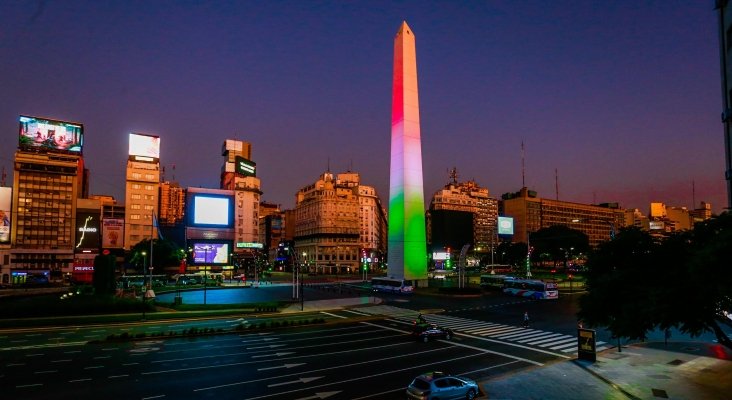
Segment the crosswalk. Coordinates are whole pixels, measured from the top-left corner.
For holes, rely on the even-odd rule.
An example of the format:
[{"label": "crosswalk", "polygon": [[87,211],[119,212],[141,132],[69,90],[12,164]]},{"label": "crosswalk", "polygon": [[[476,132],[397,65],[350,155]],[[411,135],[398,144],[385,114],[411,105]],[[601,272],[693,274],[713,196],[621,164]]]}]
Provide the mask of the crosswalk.
[{"label": "crosswalk", "polygon": [[[451,329],[455,331],[477,336],[517,343],[524,345],[537,347],[568,354],[577,352],[577,337],[569,335],[509,325],[500,324],[439,314],[422,314],[427,321]],[[413,310],[386,305],[375,306],[351,309],[352,312],[370,315],[381,315],[403,321],[412,322],[420,313]],[[606,342],[598,341],[596,345],[596,351],[601,351],[610,348]]]}]

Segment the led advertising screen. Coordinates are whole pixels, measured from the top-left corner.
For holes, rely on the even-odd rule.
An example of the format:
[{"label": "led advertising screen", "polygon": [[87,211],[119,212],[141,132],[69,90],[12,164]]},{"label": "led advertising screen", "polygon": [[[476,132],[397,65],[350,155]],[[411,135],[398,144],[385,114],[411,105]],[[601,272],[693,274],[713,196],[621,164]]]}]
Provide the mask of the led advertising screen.
[{"label": "led advertising screen", "polygon": [[249,176],[256,177],[256,163],[245,158],[240,156],[235,156],[235,173],[245,176]]},{"label": "led advertising screen", "polygon": [[10,243],[11,214],[11,210],[12,188],[6,187],[0,187],[0,243]]},{"label": "led advertising screen", "polygon": [[444,252],[433,252],[433,260],[438,261],[442,261],[450,259],[450,253]]},{"label": "led advertising screen", "polygon": [[19,147],[24,148],[35,148],[49,150],[77,153],[81,154],[83,142],[83,124],[59,121],[26,116],[20,116]]},{"label": "led advertising screen", "polygon": [[131,156],[137,156],[145,158],[159,159],[160,151],[160,138],[157,136],[134,133],[129,134],[129,150],[128,154]]},{"label": "led advertising screen", "polygon": [[233,227],[233,198],[230,196],[200,193],[201,194],[193,194],[190,203],[191,212],[188,214],[192,217],[191,225],[198,227],[219,227],[224,228]]},{"label": "led advertising screen", "polygon": [[229,242],[193,242],[193,251],[192,258],[194,264],[228,264],[231,247]]},{"label": "led advertising screen", "polygon": [[122,248],[124,239],[124,219],[114,218],[105,218],[102,222],[102,248]]},{"label": "led advertising screen", "polygon": [[512,217],[504,217],[498,216],[498,235],[514,235],[514,226]]},{"label": "led advertising screen", "polygon": [[86,250],[99,249],[100,239],[100,228],[99,213],[89,213],[77,212],[76,225],[76,231],[75,250]]}]

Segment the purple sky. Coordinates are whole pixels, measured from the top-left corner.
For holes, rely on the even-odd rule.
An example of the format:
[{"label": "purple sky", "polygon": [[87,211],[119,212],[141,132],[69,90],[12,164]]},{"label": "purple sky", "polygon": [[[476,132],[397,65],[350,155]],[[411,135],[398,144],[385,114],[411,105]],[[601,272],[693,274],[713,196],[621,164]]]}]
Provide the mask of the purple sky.
[{"label": "purple sky", "polygon": [[483,2],[367,1],[341,2],[290,1],[115,1],[0,1],[0,126],[5,138],[0,146],[0,165],[6,168],[10,185],[20,114],[83,122],[85,129],[84,157],[91,172],[91,193],[113,195],[122,203],[129,131],[160,135],[165,177],[185,185],[217,188],[222,164],[221,145],[227,137],[251,142],[265,200],[291,209],[297,189],[313,182],[329,165],[332,172],[360,171],[363,183],[375,186],[383,200],[388,199],[391,87],[394,36],[402,20],[408,21],[417,39],[425,200],[448,181],[447,169],[457,167],[461,180],[474,179],[496,197],[522,187],[521,142],[525,144],[525,183],[542,197],[555,198],[555,168],[559,177],[559,199],[583,203],[612,202],[647,212],[651,200],[691,208],[693,199],[708,201],[718,213],[726,203],[717,24],[712,1],[487,1]]}]

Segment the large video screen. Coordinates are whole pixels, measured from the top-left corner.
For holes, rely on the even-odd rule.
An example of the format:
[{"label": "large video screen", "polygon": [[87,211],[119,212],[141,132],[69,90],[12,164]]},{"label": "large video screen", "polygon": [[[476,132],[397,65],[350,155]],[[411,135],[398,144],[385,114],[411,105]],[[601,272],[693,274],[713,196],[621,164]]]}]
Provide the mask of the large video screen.
[{"label": "large video screen", "polygon": [[77,223],[76,232],[76,241],[75,248],[78,250],[88,250],[99,249],[100,241],[100,226],[99,213],[89,213],[77,212],[76,225]]},{"label": "large video screen", "polygon": [[498,235],[514,235],[514,225],[512,217],[504,217],[498,216]]},{"label": "large video screen", "polygon": [[10,243],[11,214],[11,210],[12,188],[6,187],[0,187],[0,243]]},{"label": "large video screen", "polygon": [[193,242],[193,252],[192,256],[194,264],[228,264],[230,255],[231,247],[229,242]]},{"label": "large video screen", "polygon": [[24,148],[35,148],[76,153],[82,153],[83,137],[83,126],[82,124],[25,116],[20,116],[19,143],[19,147]]},{"label": "large video screen", "polygon": [[229,196],[200,193],[192,194],[192,200],[190,204],[192,220],[191,225],[199,227],[219,227],[224,228],[233,227],[233,198]]},{"label": "large video screen", "polygon": [[240,156],[235,156],[235,171],[239,174],[245,176],[249,176],[256,177],[256,163],[245,158]]},{"label": "large video screen", "polygon": [[132,156],[151,157],[149,158],[159,159],[160,153],[160,139],[158,136],[132,133],[129,136],[129,150],[128,154]]}]

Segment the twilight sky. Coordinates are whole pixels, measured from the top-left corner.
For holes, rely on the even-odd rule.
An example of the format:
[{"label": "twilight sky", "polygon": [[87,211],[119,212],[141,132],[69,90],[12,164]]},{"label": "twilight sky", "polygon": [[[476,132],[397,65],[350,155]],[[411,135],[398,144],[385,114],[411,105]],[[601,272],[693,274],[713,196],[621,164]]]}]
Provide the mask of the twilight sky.
[{"label": "twilight sky", "polygon": [[395,1],[10,1],[0,1],[0,128],[5,138],[0,144],[0,165],[8,171],[7,185],[12,185],[13,154],[17,147],[19,114],[82,122],[85,130],[84,157],[91,172],[91,194],[112,194],[122,204],[129,132],[160,135],[165,178],[189,186],[218,188],[222,164],[221,145],[228,138],[251,142],[265,200],[292,209],[296,190],[315,181],[329,164],[332,172],[360,171],[363,184],[375,186],[385,204],[388,197],[393,39],[403,19],[416,35],[425,201],[448,181],[448,168],[457,167],[461,180],[474,179],[496,197],[522,187],[521,142],[525,147],[525,183],[542,197],[556,198],[555,168],[558,172],[559,199],[583,203],[615,202],[647,213],[650,201],[691,208],[693,200],[711,202],[716,213],[726,204],[717,21],[712,1]]}]

